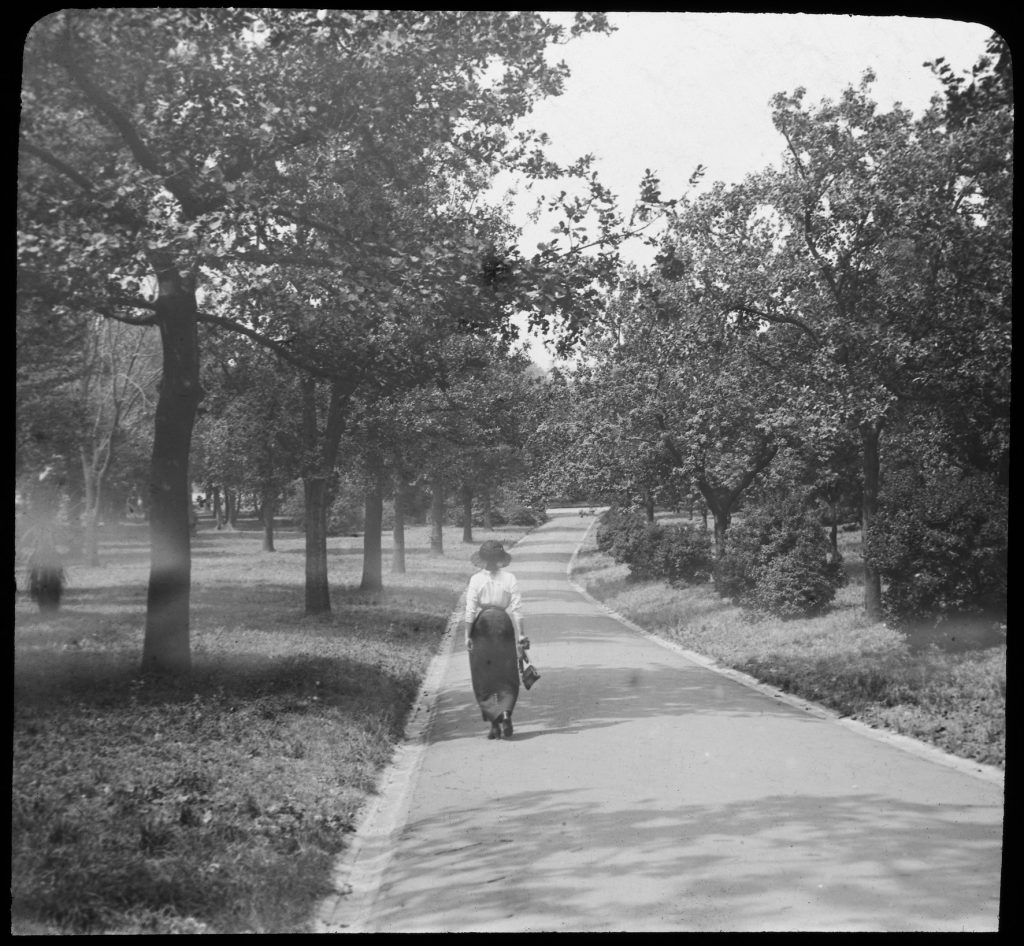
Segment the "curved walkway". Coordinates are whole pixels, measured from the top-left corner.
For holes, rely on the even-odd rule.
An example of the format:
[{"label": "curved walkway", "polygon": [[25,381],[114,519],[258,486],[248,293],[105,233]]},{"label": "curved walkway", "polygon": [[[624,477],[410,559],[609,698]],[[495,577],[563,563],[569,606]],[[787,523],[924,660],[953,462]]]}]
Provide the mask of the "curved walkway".
[{"label": "curved walkway", "polygon": [[336,873],[336,894],[322,904],[316,929],[322,932],[561,931],[990,931],[998,928],[1004,790],[1000,781],[847,725],[702,664],[632,628],[573,587],[566,569],[593,518],[561,513],[516,544],[511,568],[520,582],[540,682],[519,697],[512,740],[489,742],[471,692],[468,663],[460,641],[451,633],[429,673],[408,734]]}]

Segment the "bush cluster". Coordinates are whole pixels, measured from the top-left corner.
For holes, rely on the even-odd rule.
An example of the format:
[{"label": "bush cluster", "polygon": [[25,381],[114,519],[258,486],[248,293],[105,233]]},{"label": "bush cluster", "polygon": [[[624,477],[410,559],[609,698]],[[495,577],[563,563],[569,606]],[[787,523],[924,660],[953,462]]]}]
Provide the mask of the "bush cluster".
[{"label": "bush cluster", "polygon": [[602,515],[595,536],[595,541],[598,548],[619,562],[628,562],[633,547],[648,524],[638,513],[614,505]]},{"label": "bush cluster", "polygon": [[804,617],[822,613],[832,602],[836,592],[845,582],[841,556],[833,550],[817,518],[798,503],[782,501],[749,510],[727,533],[726,553],[715,565],[714,576],[716,591],[736,603],[785,618]]},{"label": "bush cluster", "polygon": [[885,583],[883,603],[892,618],[907,619],[945,613],[1005,607],[1007,579],[1007,496],[984,475],[965,475],[952,471],[928,475],[916,470],[896,470],[888,474],[880,498],[880,510],[865,544],[865,554],[878,569]]},{"label": "bush cluster", "polygon": [[[490,522],[492,529],[507,525],[534,527],[548,521],[549,517],[543,508],[530,506],[515,501],[504,505],[492,505],[490,512]],[[455,506],[448,511],[447,518],[452,524],[460,527],[464,525],[465,515],[461,507]],[[484,528],[484,511],[474,506],[472,517],[472,526]]]},{"label": "bush cluster", "polygon": [[629,565],[631,577],[637,580],[660,579],[675,585],[701,583],[711,578],[711,547],[706,534],[681,524],[665,525],[647,522],[643,516],[634,512],[613,508],[603,517],[595,537],[598,547],[616,560]]}]

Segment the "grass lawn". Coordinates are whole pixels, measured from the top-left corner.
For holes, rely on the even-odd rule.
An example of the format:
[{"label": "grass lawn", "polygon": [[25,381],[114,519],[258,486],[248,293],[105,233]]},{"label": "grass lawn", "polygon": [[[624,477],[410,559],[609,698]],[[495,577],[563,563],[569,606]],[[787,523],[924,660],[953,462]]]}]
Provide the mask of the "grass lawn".
[{"label": "grass lawn", "polygon": [[631,581],[627,565],[618,564],[595,547],[596,528],[591,530],[577,560],[574,578],[595,597],[639,625],[750,676],[864,722],[922,740],[958,756],[1003,768],[1005,757],[1006,624],[991,619],[967,618],[899,630],[867,621],[862,609],[863,587],[859,532],[840,533],[840,546],[850,579],[827,614],[809,619],[787,621],[748,614],[717,595],[710,584],[677,589],[658,581]]},{"label": "grass lawn", "polygon": [[357,591],[362,565],[361,538],[329,539],[333,615],[303,617],[304,537],[297,532],[278,532],[275,553],[262,552],[260,531],[216,532],[205,523],[193,541],[192,647],[195,667],[189,680],[157,682],[139,676],[148,568],[148,528],[142,523],[105,530],[99,568],[69,563],[69,587],[58,614],[42,616],[23,591],[16,596],[12,808],[12,929],[16,934],[306,932],[316,902],[330,890],[331,867],[403,729],[405,718],[470,573],[469,553],[487,538],[513,543],[528,529],[509,526],[493,533],[475,529],[473,546],[461,543],[462,528],[445,529],[445,556],[430,556],[427,527],[407,527],[407,574],[388,575],[390,540],[385,534],[385,592],[371,595]]}]

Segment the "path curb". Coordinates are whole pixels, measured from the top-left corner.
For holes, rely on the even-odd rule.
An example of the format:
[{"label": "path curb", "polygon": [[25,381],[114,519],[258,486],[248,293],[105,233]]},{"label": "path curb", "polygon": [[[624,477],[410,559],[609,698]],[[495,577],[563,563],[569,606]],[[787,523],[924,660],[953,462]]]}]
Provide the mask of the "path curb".
[{"label": "path curb", "polygon": [[[449,617],[447,628],[428,667],[412,705],[402,738],[396,745],[391,760],[378,776],[376,791],[357,817],[351,843],[335,862],[332,878],[333,893],[320,902],[310,931],[316,933],[352,933],[365,932],[370,922],[383,878],[392,860],[396,840],[406,822],[414,784],[428,746],[430,731],[436,715],[437,698],[455,647],[455,636],[463,615],[465,596],[463,592]],[[518,544],[520,537],[509,548]]]}]

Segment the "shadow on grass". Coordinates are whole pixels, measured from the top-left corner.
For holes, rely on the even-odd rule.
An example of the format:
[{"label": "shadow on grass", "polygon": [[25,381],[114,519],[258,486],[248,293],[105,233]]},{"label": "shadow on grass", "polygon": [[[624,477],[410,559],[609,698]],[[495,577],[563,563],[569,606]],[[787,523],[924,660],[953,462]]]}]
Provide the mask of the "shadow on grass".
[{"label": "shadow on grass", "polygon": [[899,630],[914,654],[934,647],[945,653],[958,654],[1007,646],[1006,614],[958,615],[926,621],[914,622]]},{"label": "shadow on grass", "polygon": [[[253,627],[271,615],[274,622],[285,620],[287,624],[344,623],[346,612],[371,609],[388,620],[422,618],[447,614],[454,608],[457,596],[445,585],[404,589],[398,584],[387,586],[381,591],[364,591],[354,584],[331,584],[332,612],[310,617],[304,614],[304,589],[302,585],[264,582],[253,584],[204,578],[194,580],[191,597],[193,624]],[[30,603],[27,593],[19,592],[18,628],[25,629],[54,624],[66,625],[83,618],[102,618],[110,615],[110,609],[139,608],[139,618],[144,620],[147,596],[146,583],[130,585],[119,583],[67,589],[58,612],[43,613]]]},{"label": "shadow on grass", "polygon": [[154,701],[175,702],[215,695],[232,702],[244,702],[287,690],[297,701],[319,699],[321,709],[333,701],[374,700],[397,706],[407,700],[415,678],[434,651],[454,602],[451,591],[443,586],[371,593],[349,586],[332,588],[333,612],[314,616],[304,615],[303,588],[285,584],[240,585],[229,581],[204,583],[193,592],[191,626],[193,670],[187,679],[140,682],[142,634],[145,623],[146,590],[115,585],[78,590],[68,596],[67,605],[54,615],[21,608],[16,629],[15,697],[19,710],[72,704],[117,710],[146,695]]},{"label": "shadow on grass", "polygon": [[144,677],[140,674],[138,655],[127,651],[54,656],[24,661],[15,677],[15,698],[21,712],[55,713],[59,719],[70,703],[79,711],[91,708],[108,712],[129,711],[147,706],[188,703],[196,699],[213,700],[231,707],[271,700],[280,712],[317,713],[333,705],[349,704],[353,699],[379,703],[382,694],[395,692],[396,688],[412,692],[415,682],[400,660],[388,667],[386,658],[378,663],[342,655],[299,653],[284,655],[268,655],[242,649],[211,655],[194,655],[192,672],[186,676],[164,678]]}]

